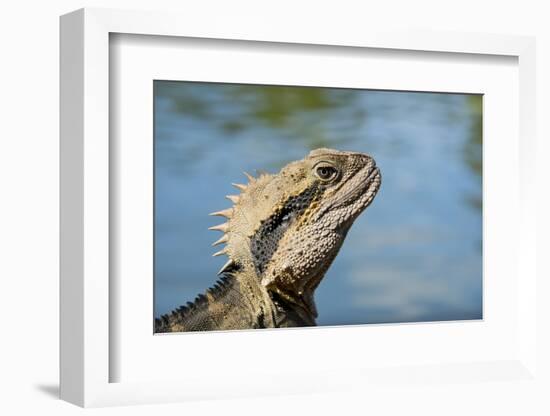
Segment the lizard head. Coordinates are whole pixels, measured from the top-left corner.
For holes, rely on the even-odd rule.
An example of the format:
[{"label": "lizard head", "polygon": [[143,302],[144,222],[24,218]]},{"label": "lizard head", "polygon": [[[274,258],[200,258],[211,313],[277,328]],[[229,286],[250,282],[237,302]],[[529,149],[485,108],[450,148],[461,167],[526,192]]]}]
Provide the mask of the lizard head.
[{"label": "lizard head", "polygon": [[302,160],[290,163],[276,175],[262,174],[257,179],[250,176],[248,185],[233,184],[242,192],[238,195],[227,197],[234,202],[233,207],[213,214],[228,217],[227,223],[211,228],[224,232],[223,237],[214,244],[227,243],[227,247],[215,254],[227,254],[230,260],[220,272],[245,267],[254,270],[262,286],[279,298],[304,307],[311,315],[316,316],[313,293],[338,252],[352,223],[372,202],[381,184],[381,174],[373,158],[363,153],[346,152],[329,149],[316,149]]}]

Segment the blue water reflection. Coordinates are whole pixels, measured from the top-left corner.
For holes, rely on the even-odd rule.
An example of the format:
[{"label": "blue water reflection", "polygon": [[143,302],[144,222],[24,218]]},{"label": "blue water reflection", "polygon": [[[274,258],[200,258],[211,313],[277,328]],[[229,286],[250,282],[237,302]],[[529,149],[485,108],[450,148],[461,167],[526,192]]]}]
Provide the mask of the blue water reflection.
[{"label": "blue water reflection", "polygon": [[275,172],[289,161],[302,158],[310,149],[323,146],[369,153],[374,156],[383,173],[382,187],[374,202],[352,227],[342,249],[316,292],[319,325],[471,319],[480,319],[482,314],[481,119],[481,96],[447,94],[257,86],[155,81],[155,317],[190,300],[213,284],[225,258],[212,258],[212,243],[218,235],[206,229],[220,221],[206,214],[230,206],[224,196],[235,192],[229,183],[244,181],[243,171],[253,172],[257,169]]}]

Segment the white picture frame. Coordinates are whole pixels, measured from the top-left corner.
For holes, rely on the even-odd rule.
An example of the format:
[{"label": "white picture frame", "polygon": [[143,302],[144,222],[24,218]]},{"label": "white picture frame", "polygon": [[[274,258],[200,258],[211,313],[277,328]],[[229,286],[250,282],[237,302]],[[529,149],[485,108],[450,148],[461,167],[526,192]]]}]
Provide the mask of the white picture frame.
[{"label": "white picture frame", "polygon": [[[521,381],[536,378],[536,297],[534,189],[535,42],[533,38],[503,35],[452,33],[359,31],[332,32],[323,27],[312,27],[306,34],[298,28],[254,23],[244,20],[239,26],[221,19],[208,26],[185,15],[100,9],[82,9],[61,18],[61,372],[61,398],[81,406],[100,406],[189,400],[199,398],[251,396],[265,394],[315,392],[362,386],[428,380],[460,380],[474,383],[489,378]],[[112,224],[110,175],[116,168],[110,154],[110,76],[109,70],[110,34],[121,34],[279,43],[283,49],[288,44],[316,45],[393,50],[425,51],[445,54],[502,55],[517,58],[519,71],[519,134],[519,189],[517,193],[518,215],[516,224],[518,237],[513,246],[517,257],[517,312],[513,317],[517,321],[516,346],[498,359],[456,363],[443,358],[439,364],[412,361],[414,367],[368,366],[368,373],[359,363],[356,368],[319,365],[318,372],[269,373],[269,381],[258,383],[256,379],[246,380],[246,368],[231,386],[222,378],[214,381],[207,373],[177,380],[113,382],[111,367],[118,358],[112,348],[110,328],[111,312],[115,309],[109,277],[113,267],[112,254],[109,250]],[[316,343],[331,336],[328,332],[316,332]],[[208,357],[194,357],[198,361]]]}]

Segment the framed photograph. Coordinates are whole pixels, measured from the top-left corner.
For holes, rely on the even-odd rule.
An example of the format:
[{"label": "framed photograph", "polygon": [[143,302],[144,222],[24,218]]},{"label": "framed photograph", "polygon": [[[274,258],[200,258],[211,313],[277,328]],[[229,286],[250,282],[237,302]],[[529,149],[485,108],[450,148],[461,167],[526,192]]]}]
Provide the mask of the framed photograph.
[{"label": "framed photograph", "polygon": [[534,173],[534,39],[526,37],[478,34],[369,32],[358,34],[252,25],[205,25],[187,16],[86,8],[61,17],[61,398],[84,407],[354,389],[392,384],[536,380],[535,228],[532,181]]}]

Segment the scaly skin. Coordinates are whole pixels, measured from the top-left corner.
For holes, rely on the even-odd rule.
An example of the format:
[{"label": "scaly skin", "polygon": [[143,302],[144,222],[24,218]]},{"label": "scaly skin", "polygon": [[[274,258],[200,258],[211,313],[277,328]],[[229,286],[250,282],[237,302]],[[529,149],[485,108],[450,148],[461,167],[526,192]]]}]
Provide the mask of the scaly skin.
[{"label": "scaly skin", "polygon": [[314,325],[317,313],[313,297],[316,289],[338,252],[352,223],[372,202],[381,184],[381,176],[373,158],[363,153],[344,152],[328,149],[316,149],[302,160],[290,163],[275,175],[263,174],[257,178],[247,175],[250,181],[247,185],[234,184],[242,193],[228,197],[234,204],[232,208],[211,214],[226,217],[228,222],[211,228],[224,234],[214,245],[225,243],[226,247],[214,255],[226,255],[230,258],[220,272],[222,277],[215,287],[207,290],[205,295],[199,295],[194,302],[179,308],[155,321],[155,332],[172,332],[306,326]]}]

